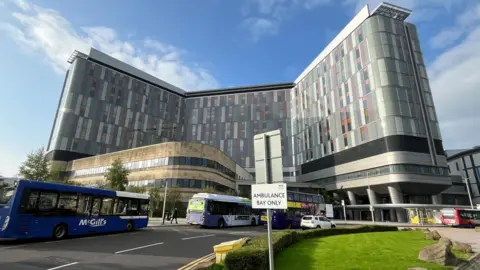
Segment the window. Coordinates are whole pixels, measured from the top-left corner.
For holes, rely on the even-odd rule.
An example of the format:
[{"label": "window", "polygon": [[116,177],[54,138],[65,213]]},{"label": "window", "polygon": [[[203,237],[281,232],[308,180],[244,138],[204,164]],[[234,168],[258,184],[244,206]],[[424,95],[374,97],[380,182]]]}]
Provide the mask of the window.
[{"label": "window", "polygon": [[139,201],[136,199],[129,199],[128,202],[126,210],[126,214],[129,215],[138,215],[139,209]]},{"label": "window", "polygon": [[367,100],[365,98],[363,101],[364,113],[365,123],[368,123],[369,121],[368,106]]},{"label": "window", "polygon": [[82,215],[89,215],[90,213],[89,211],[91,207],[91,197],[83,194],[79,196],[77,211],[77,214]]},{"label": "window", "polygon": [[98,216],[100,212],[101,208],[101,202],[102,202],[101,198],[94,198],[93,201],[92,206],[91,215],[96,216]]},{"label": "window", "polygon": [[140,200],[140,208],[139,215],[145,216],[149,215],[148,214],[149,201],[147,200]]},{"label": "window", "polygon": [[37,208],[39,192],[35,191],[30,192],[30,193],[28,197],[28,201],[26,203],[26,213],[32,213],[36,212]]},{"label": "window", "polygon": [[366,138],[365,133],[365,127],[361,127],[360,129],[360,133],[361,141],[365,141]]},{"label": "window", "polygon": [[55,192],[40,192],[40,194],[38,202],[38,210],[41,211],[52,211],[56,208],[58,200],[58,194]]},{"label": "window", "polygon": [[59,197],[58,204],[58,212],[62,214],[63,215],[76,215],[77,210],[78,196],[77,194],[61,193]]},{"label": "window", "polygon": [[344,136],[344,146],[347,147],[348,147],[348,138],[347,134],[344,134],[343,138]]},{"label": "window", "polygon": [[335,150],[334,149],[334,142],[332,139],[330,142],[330,147],[332,154]]},{"label": "window", "polygon": [[113,211],[113,206],[114,202],[113,198],[103,198],[102,203],[101,209],[100,211],[100,215],[112,215]]}]

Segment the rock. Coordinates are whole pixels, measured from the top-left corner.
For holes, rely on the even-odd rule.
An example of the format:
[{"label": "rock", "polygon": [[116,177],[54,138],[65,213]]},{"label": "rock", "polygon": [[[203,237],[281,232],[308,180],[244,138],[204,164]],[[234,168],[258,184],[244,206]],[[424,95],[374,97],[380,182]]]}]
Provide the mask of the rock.
[{"label": "rock", "polygon": [[451,249],[453,244],[452,242],[449,238],[441,237],[438,242],[439,244],[443,244],[449,246]]},{"label": "rock", "polygon": [[440,234],[436,231],[432,231],[432,232],[434,239],[434,240],[438,240],[442,238]]},{"label": "rock", "polygon": [[464,243],[454,241],[453,244],[453,249],[459,251],[466,253],[473,253],[473,251],[471,245]]},{"label": "rock", "polygon": [[435,240],[434,238],[434,234],[432,232],[428,231],[424,231],[424,236],[426,240]]},{"label": "rock", "polygon": [[425,239],[430,240],[439,240],[441,238],[440,234],[436,231],[424,231],[424,233]]},{"label": "rock", "polygon": [[456,256],[452,253],[451,248],[452,244],[450,240],[446,238],[442,238],[442,240],[432,245],[430,245],[422,249],[419,253],[418,259],[429,262],[435,263],[444,266],[454,266],[457,264],[457,260]]}]

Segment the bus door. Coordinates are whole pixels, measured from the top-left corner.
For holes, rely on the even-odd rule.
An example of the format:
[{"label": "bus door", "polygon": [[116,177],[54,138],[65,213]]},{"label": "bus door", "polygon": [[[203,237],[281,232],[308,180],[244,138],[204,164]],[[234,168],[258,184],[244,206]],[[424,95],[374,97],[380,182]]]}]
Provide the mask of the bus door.
[{"label": "bus door", "polygon": [[101,207],[102,199],[98,197],[93,197],[91,210],[90,209],[90,213],[88,225],[88,231],[91,232],[100,232],[104,230],[106,225],[106,220],[100,216],[100,211]]}]

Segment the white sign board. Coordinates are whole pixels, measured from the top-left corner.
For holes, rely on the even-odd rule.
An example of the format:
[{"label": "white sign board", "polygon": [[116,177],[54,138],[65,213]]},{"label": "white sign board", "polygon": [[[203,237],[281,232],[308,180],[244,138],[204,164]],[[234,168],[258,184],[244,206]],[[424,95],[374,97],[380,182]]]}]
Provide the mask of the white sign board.
[{"label": "white sign board", "polygon": [[257,209],[287,209],[288,206],[287,201],[287,185],[284,183],[279,183],[275,184],[258,184],[252,185],[252,208]]},{"label": "white sign board", "polygon": [[281,133],[279,129],[265,133],[254,135],[254,146],[255,168],[255,176],[257,184],[282,183],[283,181],[283,165],[282,156]]}]

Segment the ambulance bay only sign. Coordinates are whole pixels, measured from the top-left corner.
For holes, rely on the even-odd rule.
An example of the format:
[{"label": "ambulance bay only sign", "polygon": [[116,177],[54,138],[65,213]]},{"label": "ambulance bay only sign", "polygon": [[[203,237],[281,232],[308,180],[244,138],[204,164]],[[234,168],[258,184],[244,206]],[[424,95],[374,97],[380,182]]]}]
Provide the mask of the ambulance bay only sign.
[{"label": "ambulance bay only sign", "polygon": [[258,184],[252,185],[252,208],[257,209],[287,209],[287,185],[284,183],[279,183],[275,184]]}]

